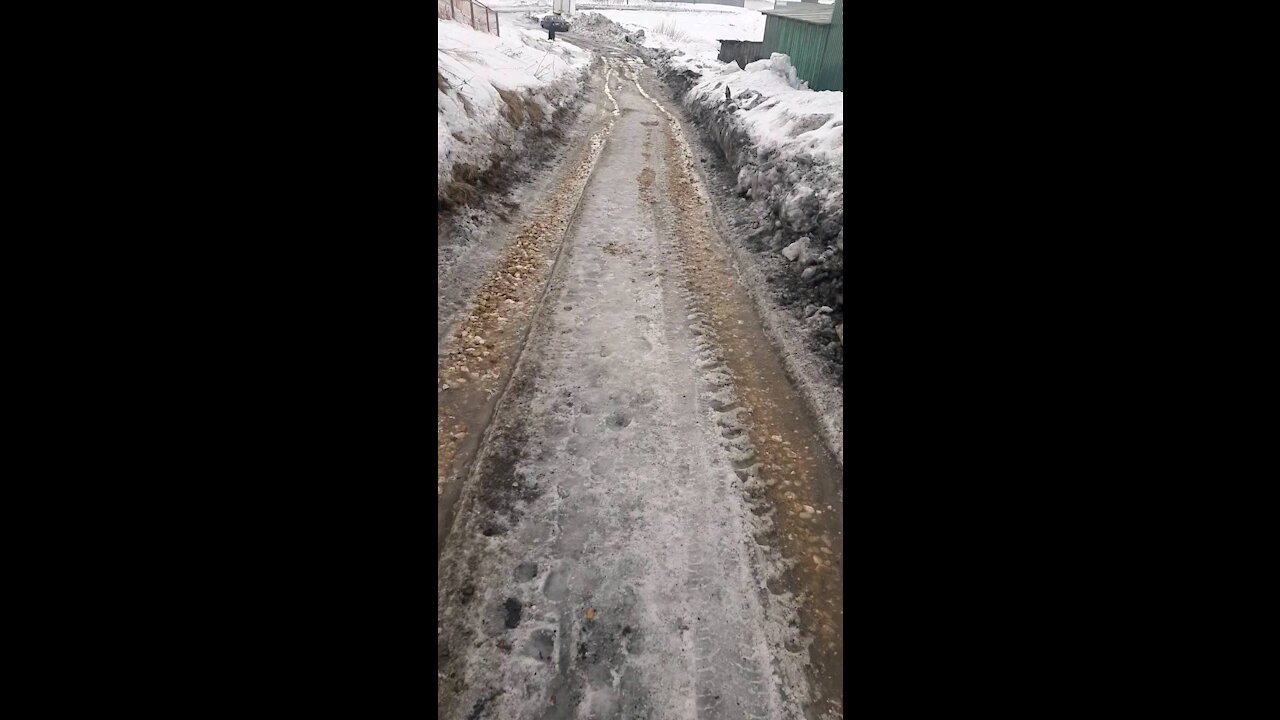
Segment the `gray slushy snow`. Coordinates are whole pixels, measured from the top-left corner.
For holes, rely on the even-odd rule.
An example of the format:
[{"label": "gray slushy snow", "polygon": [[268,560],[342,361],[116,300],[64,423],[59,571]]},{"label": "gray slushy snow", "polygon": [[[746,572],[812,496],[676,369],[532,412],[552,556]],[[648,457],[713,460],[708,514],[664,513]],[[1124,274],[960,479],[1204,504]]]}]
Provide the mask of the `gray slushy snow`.
[{"label": "gray slushy snow", "polygon": [[789,261],[794,261],[798,259],[808,244],[810,238],[804,237],[784,248],[781,252]]}]

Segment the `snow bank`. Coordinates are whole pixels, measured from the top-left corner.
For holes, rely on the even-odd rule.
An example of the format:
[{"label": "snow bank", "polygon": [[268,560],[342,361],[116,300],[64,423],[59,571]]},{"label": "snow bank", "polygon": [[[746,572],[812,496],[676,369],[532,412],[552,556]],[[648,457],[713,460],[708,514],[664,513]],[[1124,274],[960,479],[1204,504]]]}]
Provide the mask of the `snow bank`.
[{"label": "snow bank", "polygon": [[571,19],[571,33],[611,40],[617,40],[628,34],[629,29],[609,18],[604,13],[590,12],[581,14]]},{"label": "snow bank", "polygon": [[719,64],[719,71],[690,88],[685,102],[716,106],[723,104],[724,87],[728,87],[738,114],[753,143],[762,151],[776,151],[788,155],[809,154],[822,161],[841,165],[843,152],[843,93],[831,91],[813,92],[800,80],[786,55],[774,53],[771,58],[755,61],[739,72],[734,65]]},{"label": "snow bank", "polygon": [[510,154],[519,152],[528,133],[552,131],[554,117],[569,106],[581,89],[592,54],[569,43],[548,41],[542,32],[516,27],[503,27],[501,38],[450,20],[438,19],[438,112],[437,187],[448,188],[453,181],[470,182]]},{"label": "snow bank", "polygon": [[678,54],[662,60],[663,77],[719,147],[731,169],[737,173],[737,190],[759,207],[764,220],[757,235],[766,250],[783,253],[792,276],[784,283],[800,290],[795,309],[825,348],[839,355],[830,343],[842,344],[843,304],[843,92],[812,91],[798,77],[787,56],[775,53],[768,59],[754,62],[740,70],[735,64]]}]

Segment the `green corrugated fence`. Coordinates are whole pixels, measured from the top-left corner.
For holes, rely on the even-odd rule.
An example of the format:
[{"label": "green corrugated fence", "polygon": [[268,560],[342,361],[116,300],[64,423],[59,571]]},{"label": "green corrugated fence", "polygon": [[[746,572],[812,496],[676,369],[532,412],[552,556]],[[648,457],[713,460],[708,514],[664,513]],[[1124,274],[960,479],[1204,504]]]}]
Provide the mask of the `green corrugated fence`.
[{"label": "green corrugated fence", "polygon": [[837,0],[835,6],[831,25],[830,25],[821,67],[810,87],[816,90],[843,90],[843,0]]},{"label": "green corrugated fence", "polygon": [[777,16],[768,16],[765,29],[764,46],[768,53],[783,53],[788,55],[800,78],[810,81],[811,85],[822,64],[829,29],[829,25],[818,25]]},{"label": "green corrugated fence", "polygon": [[830,15],[809,5],[802,10],[788,7],[779,14],[767,14],[762,51],[763,58],[775,52],[788,55],[800,78],[807,81],[813,90],[843,90],[843,0],[836,0]]}]

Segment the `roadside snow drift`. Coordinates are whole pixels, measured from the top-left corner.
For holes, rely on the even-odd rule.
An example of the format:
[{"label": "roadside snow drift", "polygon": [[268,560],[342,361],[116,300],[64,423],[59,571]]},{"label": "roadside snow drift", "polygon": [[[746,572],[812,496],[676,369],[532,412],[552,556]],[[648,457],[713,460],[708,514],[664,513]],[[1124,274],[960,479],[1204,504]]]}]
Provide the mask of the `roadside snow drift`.
[{"label": "roadside snow drift", "polygon": [[437,180],[443,204],[466,202],[471,182],[511,154],[519,154],[528,134],[554,131],[553,118],[568,106],[581,89],[592,54],[563,41],[549,42],[544,33],[518,27],[503,27],[501,38],[449,20],[438,18],[438,51],[437,82],[438,115]]},{"label": "roadside snow drift", "polygon": [[843,92],[812,91],[799,79],[787,56],[775,52],[770,59],[753,62],[741,70],[734,64],[681,55],[671,56],[663,61],[666,80],[719,147],[731,169],[737,173],[737,190],[760,206],[765,220],[758,237],[768,248],[785,256],[793,275],[786,284],[798,286],[804,307],[795,309],[831,357],[842,357],[843,317]]}]

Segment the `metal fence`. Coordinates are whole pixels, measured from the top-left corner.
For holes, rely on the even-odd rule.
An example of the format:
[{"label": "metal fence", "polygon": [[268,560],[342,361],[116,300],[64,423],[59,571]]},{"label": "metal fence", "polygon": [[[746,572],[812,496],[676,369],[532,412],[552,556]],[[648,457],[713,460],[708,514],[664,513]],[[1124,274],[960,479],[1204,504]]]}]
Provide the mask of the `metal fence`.
[{"label": "metal fence", "polygon": [[834,90],[843,91],[843,64],[844,60],[843,51],[843,0],[837,0],[834,8],[832,22],[829,32],[821,67],[810,86],[815,90]]},{"label": "metal fence", "polygon": [[498,13],[482,3],[471,0],[438,0],[438,17],[446,17],[470,25],[474,29],[500,36]]}]

